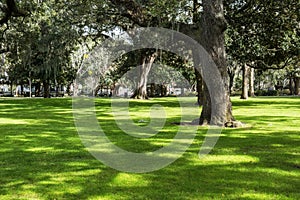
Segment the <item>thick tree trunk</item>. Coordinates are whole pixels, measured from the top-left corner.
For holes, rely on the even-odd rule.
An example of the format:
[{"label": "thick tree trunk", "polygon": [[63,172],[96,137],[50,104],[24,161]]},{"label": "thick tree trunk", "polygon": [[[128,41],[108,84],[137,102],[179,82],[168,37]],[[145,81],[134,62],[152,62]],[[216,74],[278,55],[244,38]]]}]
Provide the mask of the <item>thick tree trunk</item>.
[{"label": "thick tree trunk", "polygon": [[250,92],[250,96],[253,97],[255,97],[255,91],[254,84],[255,74],[255,70],[256,69],[252,68],[250,70],[250,76],[249,85],[250,89],[249,87]]},{"label": "thick tree trunk", "polygon": [[198,70],[195,70],[196,79],[196,83],[197,97],[197,104],[200,106],[202,106],[204,100],[203,89],[203,80],[201,75]]},{"label": "thick tree trunk", "polygon": [[242,68],[242,93],[240,98],[243,99],[248,99],[248,93],[249,89],[248,91],[249,79],[249,67],[246,65],[245,64]]},{"label": "thick tree trunk", "polygon": [[232,113],[232,105],[230,99],[229,92],[227,67],[226,63],[225,52],[225,46],[224,48],[225,41],[224,32],[226,29],[226,22],[224,17],[223,4],[223,0],[203,0],[202,3],[203,3],[202,28],[202,44],[206,50],[211,56],[213,60],[218,68],[222,78],[225,88],[225,90],[220,89],[220,92],[225,92],[225,99],[224,106],[225,110],[218,109],[216,112],[216,116],[212,116],[212,106],[211,102],[220,102],[220,95],[210,96],[208,91],[207,86],[204,86],[204,97],[203,106],[200,118],[199,123],[202,124],[208,123],[212,125],[223,125],[227,122],[234,120]]},{"label": "thick tree trunk", "polygon": [[144,57],[142,59],[142,64],[140,68],[141,71],[140,76],[140,77],[137,88],[135,89],[134,93],[131,97],[131,98],[142,99],[148,99],[147,90],[147,81],[148,75],[155,60],[157,55],[155,54],[157,53],[152,53],[154,54],[142,56]]},{"label": "thick tree trunk", "polygon": [[220,123],[216,122],[217,123],[211,122],[211,110],[212,112],[211,100],[208,89],[205,83],[203,85],[203,96],[202,107],[202,111],[200,116],[199,123],[200,125],[215,124],[222,124],[225,122]]}]

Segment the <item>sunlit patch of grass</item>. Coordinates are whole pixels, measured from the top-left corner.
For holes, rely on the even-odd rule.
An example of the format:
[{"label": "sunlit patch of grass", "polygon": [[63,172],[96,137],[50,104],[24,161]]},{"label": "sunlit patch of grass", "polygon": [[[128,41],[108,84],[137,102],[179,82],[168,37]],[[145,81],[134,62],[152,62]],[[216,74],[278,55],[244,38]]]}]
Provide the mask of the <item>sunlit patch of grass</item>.
[{"label": "sunlit patch of grass", "polygon": [[6,118],[0,118],[0,124],[28,124],[30,123],[23,120],[19,120]]},{"label": "sunlit patch of grass", "polygon": [[224,164],[225,165],[237,163],[255,163],[259,162],[259,158],[251,157],[253,156],[243,155],[208,155],[201,159],[201,163],[204,165]]},{"label": "sunlit patch of grass", "polygon": [[260,200],[273,199],[277,199],[278,197],[277,195],[264,193],[260,192],[252,191],[251,191],[241,194],[241,198],[243,199],[256,200]]},{"label": "sunlit patch of grass", "polygon": [[[133,199],[292,199],[300,199],[299,191],[300,185],[300,151],[299,147],[300,139],[300,98],[295,97],[291,98],[252,98],[247,101],[233,98],[233,111],[236,118],[246,124],[245,127],[233,129],[225,128],[212,152],[200,160],[198,154],[208,127],[198,127],[197,135],[193,143],[182,157],[167,167],[154,172],[142,174],[135,174],[116,171],[104,165],[93,157],[82,144],[75,127],[72,112],[71,99],[10,99],[0,98],[0,199],[8,200],[15,199]],[[167,115],[165,126],[150,138],[134,138],[122,131],[116,123],[111,107],[111,99],[96,99],[96,110],[99,123],[111,141],[120,147],[133,152],[147,152],[156,150],[171,142],[180,127],[172,123],[181,121],[179,105],[176,98],[159,98],[146,101],[130,100],[129,105],[130,118],[137,126],[145,126],[151,122],[149,113],[151,106],[158,104],[162,105]],[[194,105],[196,98],[182,98],[187,103],[185,108],[190,114],[188,120],[193,119],[199,116],[199,109]]]},{"label": "sunlit patch of grass", "polygon": [[134,174],[123,173],[119,173],[112,181],[110,184],[115,187],[115,186],[120,187],[130,187],[132,185],[138,185],[142,187],[147,187],[148,185],[148,184],[147,180],[144,179],[142,175]]}]

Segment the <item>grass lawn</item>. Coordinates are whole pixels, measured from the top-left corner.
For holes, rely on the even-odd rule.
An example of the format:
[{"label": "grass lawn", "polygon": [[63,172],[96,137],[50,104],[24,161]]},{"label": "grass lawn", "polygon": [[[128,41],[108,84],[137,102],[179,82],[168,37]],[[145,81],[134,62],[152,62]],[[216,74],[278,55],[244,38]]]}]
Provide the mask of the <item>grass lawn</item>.
[{"label": "grass lawn", "polygon": [[[268,98],[254,98],[246,101],[233,98],[234,115],[239,120],[246,123],[246,127],[234,129],[224,129],[213,151],[203,159],[199,159],[198,152],[206,133],[206,127],[199,127],[195,140],[182,157],[167,167],[157,171],[139,174],[121,172],[106,166],[92,156],[82,144],[74,125],[71,99],[0,99],[0,200],[25,199],[143,199],[289,199],[300,199],[300,134],[300,98],[294,97],[270,97]],[[110,99],[96,99],[96,109],[99,122],[111,141],[123,148],[135,152],[146,152],[155,150],[168,143],[176,133],[178,126],[171,124],[180,120],[178,104],[175,98],[163,98],[140,102],[132,100],[130,104],[130,115],[133,121],[137,123],[141,120],[149,121],[149,106],[156,104],[164,106],[168,115],[164,128],[156,136],[146,139],[135,139],[123,133],[117,126],[111,113]],[[193,104],[196,98],[184,98],[194,112],[189,116],[193,118],[198,115],[198,111]]]}]

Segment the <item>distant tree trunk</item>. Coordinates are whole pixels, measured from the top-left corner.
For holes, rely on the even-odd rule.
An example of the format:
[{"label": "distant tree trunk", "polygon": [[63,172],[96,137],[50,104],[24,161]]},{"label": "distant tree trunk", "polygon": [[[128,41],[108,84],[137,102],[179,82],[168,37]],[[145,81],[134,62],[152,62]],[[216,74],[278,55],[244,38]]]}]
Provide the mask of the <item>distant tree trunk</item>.
[{"label": "distant tree trunk", "polygon": [[294,95],[300,95],[300,89],[299,91],[300,83],[300,77],[294,77]]},{"label": "distant tree trunk", "polygon": [[21,89],[20,94],[20,95],[24,95],[24,89],[23,82],[20,86]]},{"label": "distant tree trunk", "polygon": [[150,88],[150,96],[153,97],[155,96],[155,83],[151,83]]},{"label": "distant tree trunk", "polygon": [[[224,46],[225,42],[224,32],[226,29],[226,21],[224,17],[223,4],[223,0],[203,0],[202,3],[203,3],[202,28],[202,44],[210,55],[218,68],[223,82],[225,87],[225,102],[223,102],[225,110],[221,110],[222,105],[216,111],[216,115],[211,120],[212,114],[212,107],[211,102],[221,102],[220,96],[218,95],[210,96],[209,92],[207,88],[206,84],[204,84],[204,97],[203,106],[199,121],[200,124],[222,125],[227,122],[235,120],[232,114],[232,106],[229,95],[228,76],[226,61],[225,48]],[[220,92],[222,91],[220,88]]]},{"label": "distant tree trunk", "polygon": [[100,84],[99,86],[98,84],[97,87],[95,89],[94,96],[97,96],[101,88]]},{"label": "distant tree trunk", "polygon": [[163,84],[161,84],[160,88],[161,86],[161,97],[162,97],[166,96],[167,92],[167,87]]},{"label": "distant tree trunk", "polygon": [[57,98],[60,94],[59,95],[60,91],[59,92],[60,88],[59,90],[60,87],[56,81],[54,82],[56,82],[55,86],[55,90],[56,96]]},{"label": "distant tree trunk", "polygon": [[247,65],[243,65],[242,70],[242,93],[240,98],[243,99],[248,99],[248,93],[249,77],[249,67]]},{"label": "distant tree trunk", "polygon": [[291,75],[289,78],[289,87],[290,95],[293,95],[294,90],[293,83],[293,78]]},{"label": "distant tree trunk", "polygon": [[39,82],[37,82],[35,86],[35,95],[36,97],[40,96],[41,88],[41,83]]},{"label": "distant tree trunk", "polygon": [[31,78],[28,78],[29,86],[29,91],[30,89],[29,94],[30,99],[32,96],[32,83]]},{"label": "distant tree trunk", "polygon": [[229,94],[231,95],[233,91],[234,79],[235,75],[235,71],[233,70],[228,70],[229,78]]},{"label": "distant tree trunk", "polygon": [[13,82],[11,80],[10,86],[11,96],[13,96]]},{"label": "distant tree trunk", "polygon": [[50,98],[50,87],[49,80],[44,80],[43,82],[44,92],[44,96],[43,94],[44,98]]},{"label": "distant tree trunk", "polygon": [[157,55],[155,54],[157,53],[153,53],[149,55],[144,55],[142,58],[141,72],[140,77],[137,88],[135,90],[131,98],[142,99],[148,99],[147,90],[147,81],[148,75],[155,60]]},{"label": "distant tree trunk", "polygon": [[253,97],[255,97],[255,91],[254,84],[255,74],[255,70],[256,69],[252,68],[250,70],[250,79],[249,83],[250,89],[249,87],[250,92],[250,96]]}]

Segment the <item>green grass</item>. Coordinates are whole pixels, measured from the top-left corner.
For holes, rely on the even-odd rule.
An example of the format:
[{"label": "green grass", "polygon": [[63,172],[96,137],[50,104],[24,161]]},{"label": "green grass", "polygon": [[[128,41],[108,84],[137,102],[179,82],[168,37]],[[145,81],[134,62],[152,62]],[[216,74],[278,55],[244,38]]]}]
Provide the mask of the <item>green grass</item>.
[{"label": "green grass", "polygon": [[[246,101],[233,98],[234,115],[239,120],[246,123],[246,127],[234,129],[224,129],[221,136],[211,154],[200,160],[197,155],[206,133],[206,127],[200,127],[194,142],[183,156],[167,167],[154,172],[139,174],[125,173],[107,167],[90,155],[81,142],[75,128],[72,113],[72,99],[0,99],[0,199],[128,199],[275,199],[300,199],[300,146],[300,98],[270,98],[254,98]],[[165,107],[168,116],[165,127],[156,135],[147,139],[134,139],[121,131],[116,124],[111,111],[109,99],[97,99],[96,105],[98,120],[112,142],[123,148],[135,152],[144,152],[156,150],[169,142],[178,130],[178,126],[171,124],[181,119],[176,98],[164,98],[141,102],[134,100],[130,102],[130,114],[133,121],[141,126],[147,125],[149,118],[149,106],[160,104]],[[196,112],[191,113],[190,118],[197,117],[199,110],[193,106],[195,98],[186,98],[187,105]],[[138,123],[141,118],[147,123]]]}]

